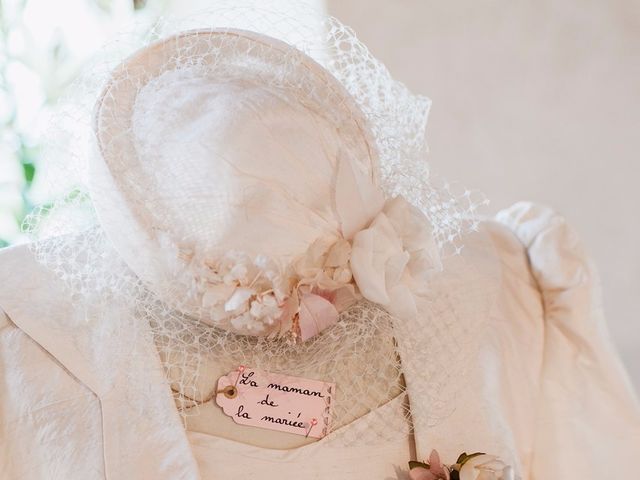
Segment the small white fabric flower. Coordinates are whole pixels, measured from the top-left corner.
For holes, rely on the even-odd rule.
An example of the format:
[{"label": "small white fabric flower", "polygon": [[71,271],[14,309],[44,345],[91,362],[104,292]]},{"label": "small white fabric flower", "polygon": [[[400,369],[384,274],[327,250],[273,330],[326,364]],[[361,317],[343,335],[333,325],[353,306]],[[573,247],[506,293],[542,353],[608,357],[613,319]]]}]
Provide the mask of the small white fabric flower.
[{"label": "small white fabric flower", "polygon": [[507,465],[497,457],[492,455],[482,454],[468,460],[460,469],[460,480],[515,480],[515,475],[512,467]]},{"label": "small white fabric flower", "polygon": [[259,295],[256,299],[251,302],[250,313],[252,316],[258,319],[263,319],[263,324],[272,325],[275,323],[276,319],[280,317],[282,313],[282,309],[276,297],[273,293],[268,293],[263,295]]},{"label": "small white fabric flower", "polygon": [[260,321],[254,317],[248,312],[245,312],[241,314],[233,317],[230,322],[233,328],[237,330],[238,332],[255,334],[263,332],[265,329],[265,325]]},{"label": "small white fabric flower", "polygon": [[231,285],[227,285],[223,283],[207,283],[202,298],[202,305],[205,309],[213,307],[220,304],[224,304],[231,295],[233,294],[235,287]]},{"label": "small white fabric flower", "polygon": [[346,284],[350,283],[353,277],[351,269],[348,267],[339,267],[334,269],[333,273],[332,278],[336,283]]},{"label": "small white fabric flower", "polygon": [[256,293],[253,289],[245,287],[240,287],[235,289],[233,293],[225,303],[224,305],[225,311],[229,312],[238,313],[247,310],[249,305],[249,301]]}]

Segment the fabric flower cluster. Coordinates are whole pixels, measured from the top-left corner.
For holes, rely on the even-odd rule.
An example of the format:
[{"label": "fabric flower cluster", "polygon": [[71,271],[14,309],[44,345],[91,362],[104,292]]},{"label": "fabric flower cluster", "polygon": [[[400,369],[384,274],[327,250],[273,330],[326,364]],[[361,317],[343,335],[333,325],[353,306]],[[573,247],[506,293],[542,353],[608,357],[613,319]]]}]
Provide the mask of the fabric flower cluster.
[{"label": "fabric flower cluster", "polygon": [[178,257],[197,271],[197,292],[201,299],[203,321],[242,334],[269,336],[289,335],[298,340],[305,341],[337,322],[339,314],[360,299],[364,298],[388,308],[391,314],[399,316],[416,314],[416,309],[411,292],[414,284],[424,282],[429,271],[441,269],[439,254],[427,217],[400,196],[386,201],[379,212],[365,227],[351,233],[348,239],[343,235],[321,237],[311,244],[307,251],[284,268],[265,255],[253,257],[241,252],[231,251],[216,259],[200,259],[189,249],[179,249]]},{"label": "fabric flower cluster", "polygon": [[442,463],[437,450],[432,450],[428,461],[422,462],[410,461],[409,464],[410,469],[409,476],[411,480],[516,480],[513,468],[507,465],[495,456],[485,454],[479,452],[471,454],[463,453],[458,457],[455,464],[449,466]]},{"label": "fabric flower cluster", "polygon": [[305,254],[296,259],[291,265],[284,269],[262,254],[254,258],[240,252],[230,251],[217,261],[205,260],[205,266],[200,276],[203,312],[207,323],[229,329],[242,334],[280,336],[289,335],[303,341],[318,333],[337,321],[338,315],[361,297],[355,284],[349,263],[352,248],[350,243],[342,239],[324,237],[315,241]]},{"label": "fabric flower cluster", "polygon": [[231,251],[216,261],[206,260],[201,278],[202,298],[202,307],[212,323],[229,328],[241,333],[258,335],[272,330],[282,315],[284,303],[289,294],[289,284],[277,264],[262,254],[253,258],[244,253]]},{"label": "fabric flower cluster", "polygon": [[240,252],[229,252],[217,260],[205,259],[201,275],[202,307],[208,323],[226,328],[242,334],[273,336],[289,335],[298,340],[305,341],[337,322],[339,314],[362,297],[388,308],[391,313],[399,316],[416,314],[415,304],[411,293],[412,283],[424,281],[429,271],[441,269],[438,250],[432,235],[429,222],[420,211],[401,197],[396,197],[385,202],[381,210],[366,227],[355,232],[349,240],[341,236],[329,236],[318,238],[304,253],[284,269],[263,254],[253,258]]},{"label": "fabric flower cluster", "polygon": [[192,251],[181,249],[180,256],[190,264],[197,263],[199,289],[204,322],[242,334],[269,336],[290,336],[296,340],[305,341],[337,322],[339,314],[362,297],[388,308],[391,313],[399,316],[415,314],[415,306],[410,291],[412,282],[424,280],[429,271],[441,268],[438,250],[432,235],[429,222],[419,210],[399,196],[385,202],[381,210],[366,227],[355,231],[348,240],[341,235],[321,237],[312,244],[307,251],[284,268],[265,255],[253,257],[241,252],[231,251],[217,259],[197,259]]}]

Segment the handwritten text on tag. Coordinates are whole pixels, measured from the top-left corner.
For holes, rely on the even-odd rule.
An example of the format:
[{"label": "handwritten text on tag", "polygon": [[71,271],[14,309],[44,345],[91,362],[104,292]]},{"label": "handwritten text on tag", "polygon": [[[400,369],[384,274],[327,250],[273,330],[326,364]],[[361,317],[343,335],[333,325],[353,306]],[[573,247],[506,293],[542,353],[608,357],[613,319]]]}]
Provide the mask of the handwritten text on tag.
[{"label": "handwritten text on tag", "polygon": [[216,400],[217,405],[238,424],[258,427],[297,434],[314,438],[323,438],[330,430],[330,411],[336,384],[272,373],[245,367],[240,368],[222,377],[218,381]]}]

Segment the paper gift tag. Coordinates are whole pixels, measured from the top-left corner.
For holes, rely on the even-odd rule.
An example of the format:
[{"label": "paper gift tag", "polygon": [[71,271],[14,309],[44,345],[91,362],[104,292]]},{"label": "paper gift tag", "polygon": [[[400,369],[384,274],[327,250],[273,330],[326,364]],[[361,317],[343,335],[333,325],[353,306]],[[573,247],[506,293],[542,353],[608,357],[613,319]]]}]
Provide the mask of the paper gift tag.
[{"label": "paper gift tag", "polygon": [[330,430],[332,397],[335,391],[335,384],[303,378],[277,374],[245,367],[240,368],[218,379],[216,402],[237,424],[252,426],[297,434],[314,438],[323,438]]}]

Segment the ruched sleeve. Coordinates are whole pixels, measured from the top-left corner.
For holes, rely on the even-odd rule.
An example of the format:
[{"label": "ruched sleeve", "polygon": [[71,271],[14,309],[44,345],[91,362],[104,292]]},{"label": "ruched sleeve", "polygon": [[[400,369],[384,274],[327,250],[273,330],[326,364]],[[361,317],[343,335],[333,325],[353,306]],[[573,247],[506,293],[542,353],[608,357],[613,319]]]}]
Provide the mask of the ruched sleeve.
[{"label": "ruched sleeve", "polygon": [[638,478],[637,463],[640,458],[640,407],[628,377],[609,336],[603,312],[599,282],[594,268],[574,230],[567,224],[564,218],[548,208],[527,203],[519,203],[497,215],[497,220],[512,229],[527,249],[531,269],[541,291],[545,314],[543,364],[541,372],[539,400],[536,415],[535,435],[531,474],[533,480],[567,479]]}]

